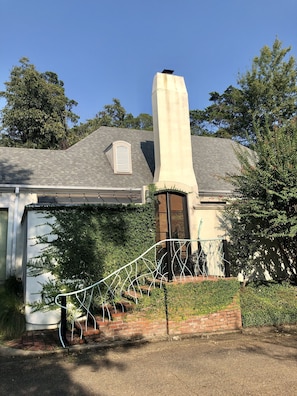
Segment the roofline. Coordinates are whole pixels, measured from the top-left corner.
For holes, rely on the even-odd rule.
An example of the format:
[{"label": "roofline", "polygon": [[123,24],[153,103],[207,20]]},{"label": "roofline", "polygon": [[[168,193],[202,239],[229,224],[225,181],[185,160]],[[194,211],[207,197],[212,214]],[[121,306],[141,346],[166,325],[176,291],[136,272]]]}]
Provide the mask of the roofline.
[{"label": "roofline", "polygon": [[18,188],[18,191],[28,191],[35,192],[40,191],[47,192],[55,190],[61,192],[87,192],[85,191],[92,192],[141,192],[143,188],[124,188],[126,187],[121,188],[115,187],[116,188],[108,187],[97,187],[75,186],[67,186],[37,185],[33,185],[11,184],[0,184],[0,192],[10,191],[14,191]]},{"label": "roofline", "polygon": [[[66,193],[73,192],[82,193],[86,192],[101,193],[107,192],[108,193],[130,192],[138,193],[143,191],[143,188],[134,188],[106,187],[98,187],[76,186],[70,186],[48,185],[33,185],[11,184],[0,184],[0,192],[18,191],[37,192],[50,192],[57,191],[61,193]],[[199,190],[199,196],[203,197],[208,196],[227,196],[234,195],[234,191],[230,190]]]}]

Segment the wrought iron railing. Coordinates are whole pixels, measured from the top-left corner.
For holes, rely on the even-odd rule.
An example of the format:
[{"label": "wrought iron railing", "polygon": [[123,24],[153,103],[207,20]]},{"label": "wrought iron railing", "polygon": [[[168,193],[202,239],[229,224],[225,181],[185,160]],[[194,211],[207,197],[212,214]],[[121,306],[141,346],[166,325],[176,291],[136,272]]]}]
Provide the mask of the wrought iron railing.
[{"label": "wrought iron railing", "polygon": [[146,285],[145,293],[149,293],[152,288],[161,287],[164,282],[175,281],[197,277],[225,277],[228,272],[227,268],[229,263],[226,259],[225,242],[221,239],[204,240],[174,239],[166,239],[155,244],[136,259],[120,268],[105,278],[83,289],[57,295],[55,299],[56,304],[61,308],[61,320],[59,328],[59,336],[62,346],[66,346],[65,334],[67,321],[71,327],[71,337],[73,338],[75,323],[80,329],[80,338],[82,338],[84,329],[91,325],[95,330],[97,325],[95,316],[95,312],[100,313],[103,320],[111,320],[111,312],[125,311],[125,299],[130,296],[136,304],[144,292],[144,286]]}]

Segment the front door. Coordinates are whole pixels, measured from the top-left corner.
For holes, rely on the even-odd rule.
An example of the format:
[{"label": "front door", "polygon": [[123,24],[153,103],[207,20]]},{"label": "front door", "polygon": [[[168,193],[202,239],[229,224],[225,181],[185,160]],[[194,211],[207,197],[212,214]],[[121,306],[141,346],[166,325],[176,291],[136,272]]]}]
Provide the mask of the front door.
[{"label": "front door", "polygon": [[[179,193],[169,191],[156,194],[156,242],[157,242],[167,239],[188,239],[189,237],[188,215],[187,206],[186,195]],[[167,273],[168,280],[172,280],[174,274],[176,275],[180,270],[180,266],[177,266],[175,260],[173,259],[176,246],[177,246],[177,242],[168,241],[164,242],[160,248],[157,259],[161,265],[160,269],[163,274]]]},{"label": "front door", "polygon": [[186,195],[180,193],[172,192],[166,191],[168,192],[164,192],[156,194],[156,241],[160,241],[167,238],[174,238],[185,239],[189,238],[188,213],[187,208]]}]

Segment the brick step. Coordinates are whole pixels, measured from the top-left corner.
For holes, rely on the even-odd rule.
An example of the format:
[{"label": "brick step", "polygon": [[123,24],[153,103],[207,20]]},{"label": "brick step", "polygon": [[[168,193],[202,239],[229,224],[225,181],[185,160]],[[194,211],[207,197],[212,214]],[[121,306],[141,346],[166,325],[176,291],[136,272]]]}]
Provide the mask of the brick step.
[{"label": "brick step", "polygon": [[135,305],[132,301],[124,301],[124,300],[114,306],[110,305],[104,307],[104,316],[102,309],[97,311],[97,313],[91,313],[94,315],[96,323],[96,329],[94,329],[94,322],[92,318],[89,318],[87,325],[87,331],[86,328],[86,322],[84,318],[84,320],[76,321],[75,324],[76,333],[80,334],[82,330],[83,337],[96,336],[100,333],[100,327],[104,327],[107,323],[115,321],[122,321],[124,316],[134,311]]},{"label": "brick step", "polygon": [[135,304],[130,300],[124,299],[124,296],[122,301],[118,302],[114,305],[113,304],[109,304],[102,306],[97,306],[93,312],[92,310],[92,314],[96,316],[100,316],[106,320],[112,320],[112,316],[115,314],[119,313],[124,312],[124,313],[133,311]]},{"label": "brick step", "polygon": [[86,327],[86,322],[84,321],[76,321],[74,324],[76,334],[80,334],[81,332],[85,335],[90,335],[97,334],[100,332],[98,328],[95,329],[94,326],[94,321],[92,324],[91,322],[87,324],[87,330]]},{"label": "brick step", "polygon": [[94,329],[96,328],[90,326],[90,328],[88,325],[87,330],[83,329],[83,335],[84,337],[89,336],[97,335],[100,334],[100,330],[98,328]]},{"label": "brick step", "polygon": [[151,286],[148,284],[144,284],[146,285],[141,285],[134,288],[137,290],[133,290],[125,291],[122,293],[123,297],[127,299],[136,303],[138,299],[139,299],[144,295],[148,295],[148,297],[151,293]]},{"label": "brick step", "polygon": [[167,281],[163,279],[163,280],[155,278],[154,279],[152,278],[145,278],[145,282],[147,285],[160,287],[161,284],[166,282]]},{"label": "brick step", "polygon": [[124,312],[132,312],[134,309],[135,308],[135,304],[130,301],[122,301],[121,303],[124,307]]},{"label": "brick step", "polygon": [[132,291],[127,291],[123,292],[123,297],[124,297],[129,300],[133,301],[135,304],[142,296],[143,295],[139,292],[134,291],[130,290]]},{"label": "brick step", "polygon": [[85,342],[84,338],[79,338],[81,337],[77,334],[74,334],[72,338],[71,335],[72,334],[66,336],[67,344],[68,345],[72,346],[73,345],[81,345],[85,343]]},{"label": "brick step", "polygon": [[139,288],[142,293],[148,295],[150,295],[151,291],[151,289],[150,285],[146,284],[146,285],[139,286],[141,287]]}]

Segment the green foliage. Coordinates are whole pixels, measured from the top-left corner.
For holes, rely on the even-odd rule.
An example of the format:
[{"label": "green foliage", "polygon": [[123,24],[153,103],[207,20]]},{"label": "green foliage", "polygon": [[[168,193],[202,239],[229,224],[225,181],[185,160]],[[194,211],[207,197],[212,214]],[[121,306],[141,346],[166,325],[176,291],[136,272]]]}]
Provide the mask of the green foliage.
[{"label": "green foliage", "polygon": [[254,58],[251,69],[244,74],[239,76],[237,81],[238,87],[230,85],[221,95],[217,92],[210,92],[211,105],[203,110],[191,110],[191,119],[192,129],[199,134],[212,134],[218,137],[233,137],[245,143],[254,143],[256,139],[254,128],[255,123],[258,127],[264,127],[267,123],[270,128],[274,125],[282,125],[295,117],[297,108],[297,71],[295,57],[286,58],[291,48],[282,48],[282,44],[277,38],[271,48],[265,46],[260,50],[260,55]]},{"label": "green foliage", "polygon": [[42,273],[49,272],[55,277],[43,285],[43,300],[35,305],[35,309],[48,309],[54,306],[54,298],[60,291],[71,291],[91,285],[138,257],[154,243],[154,221],[153,204],[142,205],[84,206],[61,209],[53,209],[49,211],[56,220],[49,235],[40,236],[39,243],[47,243],[48,247],[43,250],[42,254],[29,264],[31,276],[36,276]]},{"label": "green foliage", "polygon": [[297,170],[297,122],[289,124],[271,129],[267,127],[255,130],[257,141],[254,148],[253,158],[245,151],[238,152],[238,157],[241,164],[241,174],[233,175],[230,179],[239,195],[238,199],[233,200],[225,212],[225,216],[228,220],[231,227],[229,231],[231,239],[230,248],[233,253],[233,262],[239,269],[248,270],[252,267],[262,268],[262,272],[267,268],[275,279],[286,278],[289,274],[296,279],[297,267]]},{"label": "green foliage", "polygon": [[240,295],[240,302],[241,306],[243,327],[247,327],[274,326],[288,324],[297,324],[297,292],[296,287],[286,283],[280,284],[272,282],[256,282],[250,284],[242,289]]},{"label": "green foliage", "polygon": [[4,288],[7,294],[12,294],[20,297],[21,298],[23,294],[23,288],[21,280],[16,278],[15,276],[11,276],[5,280],[4,284]]},{"label": "green foliage", "polygon": [[54,72],[39,73],[33,64],[30,64],[27,58],[20,59],[20,66],[13,67],[10,76],[10,81],[6,82],[6,91],[0,92],[0,96],[6,100],[6,105],[2,110],[1,123],[2,135],[1,144],[8,146],[19,146],[31,148],[52,148],[54,149],[67,147],[68,132],[67,125],[67,121],[76,122],[78,118],[71,110],[73,106],[77,104],[76,102],[67,98],[64,91],[63,83]]},{"label": "green foliage", "polygon": [[75,126],[71,129],[72,139],[72,144],[83,138],[94,131],[102,126],[134,129],[141,130],[153,130],[153,123],[152,116],[148,114],[142,113],[135,117],[130,113],[129,114],[121,104],[119,99],[114,98],[112,104],[108,104],[104,106],[102,111],[98,112],[94,118],[86,121],[86,122],[79,125]]},{"label": "green foliage", "polygon": [[0,287],[0,339],[11,339],[19,337],[25,330],[25,326],[24,305],[22,299],[22,289],[20,281],[16,280],[14,276],[7,279],[4,285]]},{"label": "green foliage", "polygon": [[164,318],[167,309],[169,320],[183,320],[191,316],[196,316],[214,313],[224,309],[230,305],[239,291],[239,281],[232,279],[223,279],[216,281],[208,281],[188,283],[172,284],[163,285],[163,289],[153,289],[150,296],[143,296],[140,300],[137,306],[137,310],[143,311],[147,317],[154,318]]}]

